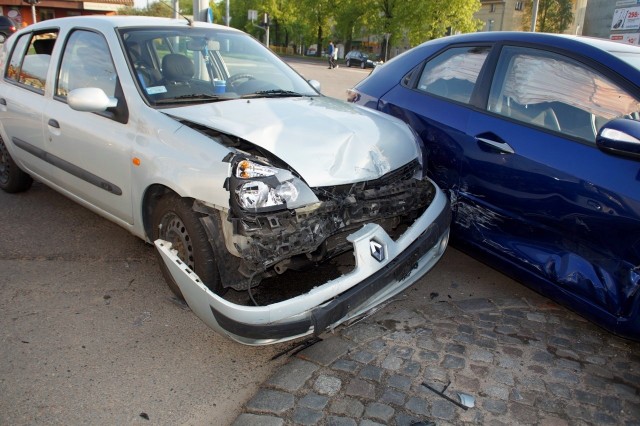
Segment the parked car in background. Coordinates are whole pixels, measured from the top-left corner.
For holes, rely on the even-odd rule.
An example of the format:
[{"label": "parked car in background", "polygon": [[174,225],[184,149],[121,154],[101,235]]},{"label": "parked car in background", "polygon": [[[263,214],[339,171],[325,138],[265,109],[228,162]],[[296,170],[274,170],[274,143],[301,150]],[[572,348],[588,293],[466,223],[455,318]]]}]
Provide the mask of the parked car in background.
[{"label": "parked car in background", "polygon": [[452,242],[458,247],[617,334],[640,340],[640,113],[640,48],[605,40],[534,33],[485,32],[444,38],[423,44],[377,68],[350,93],[350,101],[397,116],[410,124],[425,142],[429,174],[450,197],[453,209]]},{"label": "parked car in background", "polygon": [[[184,298],[194,313],[215,330],[245,344],[267,344],[317,333],[361,314],[407,288],[435,265],[447,247],[450,212],[448,198],[423,172],[422,146],[414,132],[399,119],[318,94],[319,83],[306,81],[269,50],[243,32],[223,26],[160,18],[88,16],[48,20],[29,26],[10,37],[0,53],[0,188],[10,193],[27,190],[35,178],[150,243],[155,243],[164,277],[174,293]],[[340,272],[312,286],[295,280],[286,291],[271,279],[291,271],[313,268],[343,253],[347,259]],[[265,300],[253,296],[258,286],[276,286],[274,299]]]},{"label": "parked car in background", "polygon": [[17,31],[18,27],[16,23],[10,18],[6,16],[0,16],[0,43],[4,43],[8,37]]},{"label": "parked car in background", "polygon": [[377,60],[373,55],[369,55],[362,52],[358,50],[352,50],[346,54],[344,59],[346,67],[357,66],[363,69],[366,68],[373,68],[382,63],[382,61]]}]

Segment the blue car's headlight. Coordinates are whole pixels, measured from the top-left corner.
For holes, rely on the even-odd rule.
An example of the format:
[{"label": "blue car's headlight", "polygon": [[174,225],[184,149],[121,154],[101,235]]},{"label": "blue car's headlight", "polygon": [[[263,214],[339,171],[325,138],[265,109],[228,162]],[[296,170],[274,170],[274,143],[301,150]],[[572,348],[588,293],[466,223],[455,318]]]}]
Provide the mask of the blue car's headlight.
[{"label": "blue car's headlight", "polygon": [[233,164],[232,185],[238,207],[244,210],[252,212],[263,212],[284,209],[293,209],[314,203],[319,201],[315,195],[305,183],[288,171],[255,161],[243,158]]}]

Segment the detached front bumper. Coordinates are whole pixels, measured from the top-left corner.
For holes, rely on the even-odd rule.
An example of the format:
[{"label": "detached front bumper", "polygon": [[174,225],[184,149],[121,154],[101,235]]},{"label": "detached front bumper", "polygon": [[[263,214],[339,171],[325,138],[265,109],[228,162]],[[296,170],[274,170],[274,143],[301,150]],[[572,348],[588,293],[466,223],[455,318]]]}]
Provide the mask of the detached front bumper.
[{"label": "detached front bumper", "polygon": [[266,306],[246,306],[234,304],[211,292],[189,268],[172,252],[170,243],[156,239],[155,244],[190,308],[199,318],[216,331],[241,343],[251,345],[260,345],[276,343],[312,334],[319,334],[327,329],[359,315],[399,293],[414,283],[433,267],[443,254],[447,245],[451,216],[449,200],[436,185],[437,194],[429,207],[396,242],[377,224],[367,224],[346,239],[353,244],[356,264],[352,271],[298,296]]}]

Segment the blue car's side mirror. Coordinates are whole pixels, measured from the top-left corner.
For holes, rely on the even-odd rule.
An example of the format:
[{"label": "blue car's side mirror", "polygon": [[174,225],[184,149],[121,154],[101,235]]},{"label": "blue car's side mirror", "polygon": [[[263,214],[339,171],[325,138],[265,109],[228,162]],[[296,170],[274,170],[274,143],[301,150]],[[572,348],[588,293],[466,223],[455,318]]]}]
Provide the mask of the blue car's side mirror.
[{"label": "blue car's side mirror", "polygon": [[596,137],[596,144],[598,148],[609,153],[618,155],[627,156],[640,159],[640,121],[621,118],[608,121],[599,131]]}]

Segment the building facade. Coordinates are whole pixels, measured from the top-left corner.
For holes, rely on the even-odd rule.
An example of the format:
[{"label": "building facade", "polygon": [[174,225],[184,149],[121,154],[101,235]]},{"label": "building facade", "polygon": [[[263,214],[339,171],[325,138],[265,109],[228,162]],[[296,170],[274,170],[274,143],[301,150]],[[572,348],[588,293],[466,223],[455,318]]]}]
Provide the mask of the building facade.
[{"label": "building facade", "polygon": [[104,15],[115,14],[120,7],[127,6],[133,6],[133,0],[96,0],[89,2],[85,1],[67,0],[42,0],[33,6],[22,0],[0,0],[0,15],[4,15],[10,17],[20,26],[25,26],[34,23],[34,17],[36,22],[56,18],[71,16],[103,14]]},{"label": "building facade", "polygon": [[640,36],[640,0],[589,0],[589,6],[585,18],[585,24],[584,35],[603,38],[608,38],[616,41],[633,44],[639,44]]},{"label": "building facade", "polygon": [[[525,23],[525,11],[527,3],[531,4],[533,0],[481,0],[481,8],[475,15],[476,18],[482,20],[484,25],[481,31],[529,31],[531,28],[530,18],[527,18]],[[585,16],[588,0],[572,0],[574,20],[565,33],[568,34],[581,34],[583,29]]]}]

